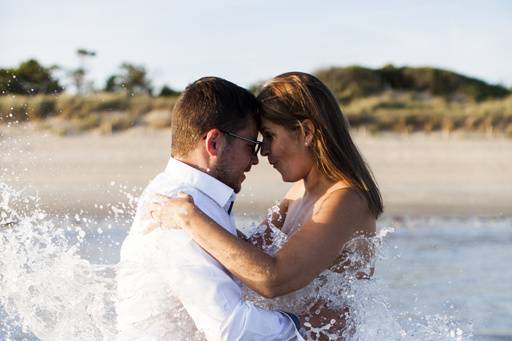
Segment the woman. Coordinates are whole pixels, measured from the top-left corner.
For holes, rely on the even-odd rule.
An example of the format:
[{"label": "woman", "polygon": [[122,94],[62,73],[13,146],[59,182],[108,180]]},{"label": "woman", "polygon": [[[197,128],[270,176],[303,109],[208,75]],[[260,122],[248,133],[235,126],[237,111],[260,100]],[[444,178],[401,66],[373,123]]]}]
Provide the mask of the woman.
[{"label": "woman", "polygon": [[[371,265],[372,251],[369,243],[361,242],[361,236],[370,237],[375,234],[376,220],[383,210],[381,196],[371,173],[350,137],[348,125],[335,98],[325,85],[315,77],[306,73],[293,72],[280,75],[266,83],[258,97],[262,105],[262,125],[260,130],[263,137],[261,153],[281,175],[284,181],[295,183],[279,205],[279,214],[274,214],[266,223],[267,229],[259,239],[259,248],[231,235],[198,209],[188,195],[175,198],[162,198],[161,204],[155,204],[152,209],[155,215],[159,215],[163,226],[178,226],[188,231],[194,240],[251,289],[268,299],[284,295],[296,295],[288,301],[288,309],[300,315],[303,324],[309,331],[308,337],[316,339],[340,338],[346,328],[345,320],[348,310],[336,296],[336,289],[322,295],[322,289],[329,274],[348,274],[354,278],[368,278],[373,272]],[[277,227],[286,235],[286,242],[270,255],[261,250],[261,241],[268,241]],[[258,241],[257,235],[252,241]]]}]

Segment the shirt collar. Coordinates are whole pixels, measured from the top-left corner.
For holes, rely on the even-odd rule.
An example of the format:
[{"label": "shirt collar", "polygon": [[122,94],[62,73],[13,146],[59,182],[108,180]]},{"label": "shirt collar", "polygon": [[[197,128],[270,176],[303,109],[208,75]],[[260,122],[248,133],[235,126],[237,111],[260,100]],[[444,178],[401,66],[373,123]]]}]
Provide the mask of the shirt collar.
[{"label": "shirt collar", "polygon": [[233,189],[210,175],[186,164],[171,157],[164,172],[173,178],[179,180],[183,185],[187,185],[197,189],[212,199],[221,207],[229,213],[228,211],[232,205],[236,197]]}]

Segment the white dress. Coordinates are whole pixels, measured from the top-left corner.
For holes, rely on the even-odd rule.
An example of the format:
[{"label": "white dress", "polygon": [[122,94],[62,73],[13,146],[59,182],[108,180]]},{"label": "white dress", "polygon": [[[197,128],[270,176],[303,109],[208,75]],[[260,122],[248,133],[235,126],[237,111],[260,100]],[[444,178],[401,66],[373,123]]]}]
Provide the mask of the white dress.
[{"label": "white dress", "polygon": [[[356,278],[355,271],[347,271],[339,272],[347,260],[354,262],[360,261],[356,252],[358,243],[363,242],[372,244],[371,239],[358,237],[346,244],[340,252],[340,256],[335,264],[318,275],[314,280],[304,287],[288,294],[270,299],[265,298],[247,288],[245,294],[245,298],[266,309],[281,310],[290,312],[303,317],[307,321],[307,315],[321,314],[321,310],[316,310],[318,302],[324,302],[331,311],[335,312],[337,319],[331,316],[324,318],[321,326],[313,326],[305,322],[301,331],[309,340],[337,340],[346,338],[350,334],[349,315],[349,308],[352,303],[351,284]],[[271,236],[264,245],[260,245],[267,254],[275,254],[286,242],[290,237],[300,229],[300,224],[285,224],[281,230],[271,225],[261,224],[252,236],[262,235],[270,232]],[[370,272],[374,264],[366,264],[365,268],[359,268],[357,272]],[[275,206],[269,214],[277,212]],[[338,328],[334,327],[335,324],[342,327]]]}]

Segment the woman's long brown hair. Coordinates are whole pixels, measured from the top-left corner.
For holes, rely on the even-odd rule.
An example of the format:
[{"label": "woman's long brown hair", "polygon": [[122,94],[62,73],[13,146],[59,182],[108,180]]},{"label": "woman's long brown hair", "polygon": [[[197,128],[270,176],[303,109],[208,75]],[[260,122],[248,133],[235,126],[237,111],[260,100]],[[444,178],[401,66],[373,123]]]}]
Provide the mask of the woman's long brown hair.
[{"label": "woman's long brown hair", "polygon": [[311,120],[316,128],[311,146],[316,164],[319,169],[329,180],[336,181],[345,180],[364,194],[367,200],[369,209],[376,218],[382,213],[383,209],[382,197],[370,169],[355,145],[349,133],[349,125],[331,91],[318,79],[314,76],[306,73],[296,72],[290,72],[278,76],[272,79],[265,84],[258,96],[262,106],[262,116],[275,123],[284,126],[289,129],[302,129],[301,122],[306,119]]}]

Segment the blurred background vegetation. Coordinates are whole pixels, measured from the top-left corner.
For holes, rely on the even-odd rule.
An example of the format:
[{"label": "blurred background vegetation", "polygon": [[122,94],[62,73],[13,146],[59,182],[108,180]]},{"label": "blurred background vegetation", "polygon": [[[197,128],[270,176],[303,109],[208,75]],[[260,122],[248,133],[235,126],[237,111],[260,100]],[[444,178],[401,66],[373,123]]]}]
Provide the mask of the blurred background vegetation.
[{"label": "blurred background vegetation", "polygon": [[[448,133],[456,131],[473,132],[489,135],[502,135],[512,137],[512,91],[503,86],[490,84],[483,81],[446,70],[429,67],[398,67],[387,65],[376,70],[359,66],[335,67],[318,70],[314,74],[327,84],[338,100],[352,127],[374,133],[390,131],[402,133],[442,131]],[[33,121],[37,126],[61,135],[67,135],[92,130],[107,134],[140,125],[162,128],[170,126],[171,112],[180,92],[166,85],[156,90],[144,67],[125,62],[108,78],[103,86],[97,87],[88,78],[88,61],[96,56],[96,52],[79,48],[76,52],[79,62],[77,68],[67,70],[57,65],[45,66],[33,59],[23,62],[17,67],[0,69],[0,123]],[[256,93],[263,83],[257,82],[249,88]]]}]

